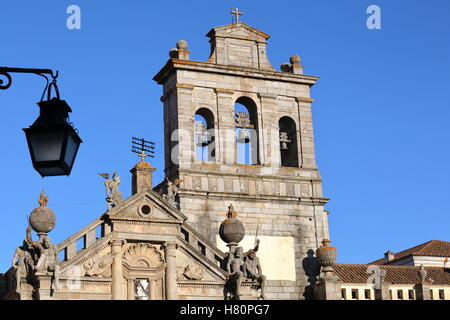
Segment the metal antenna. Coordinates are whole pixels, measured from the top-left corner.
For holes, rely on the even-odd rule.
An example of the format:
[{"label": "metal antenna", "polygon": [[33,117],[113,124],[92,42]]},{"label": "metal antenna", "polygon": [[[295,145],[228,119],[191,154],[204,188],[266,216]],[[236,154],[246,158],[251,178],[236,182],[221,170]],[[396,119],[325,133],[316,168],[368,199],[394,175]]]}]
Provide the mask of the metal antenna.
[{"label": "metal antenna", "polygon": [[154,158],[155,150],[155,142],[151,141],[148,141],[142,138],[140,138],[132,137],[132,152],[136,153],[141,157],[141,161],[144,161],[144,158],[148,156],[149,157]]}]

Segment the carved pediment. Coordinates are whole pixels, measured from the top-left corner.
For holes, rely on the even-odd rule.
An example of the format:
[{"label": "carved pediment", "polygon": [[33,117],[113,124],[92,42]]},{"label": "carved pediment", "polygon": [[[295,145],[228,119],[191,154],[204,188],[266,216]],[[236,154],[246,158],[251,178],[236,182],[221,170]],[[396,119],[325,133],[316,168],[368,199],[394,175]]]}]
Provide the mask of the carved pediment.
[{"label": "carved pediment", "polygon": [[188,220],[186,216],[182,214],[179,210],[167,203],[167,201],[154,191],[148,190],[148,191],[136,194],[126,200],[119,206],[109,211],[109,216],[112,218],[124,217],[131,218],[137,218],[140,220],[153,220],[157,219],[168,220],[176,220],[183,221]]},{"label": "carved pediment", "polygon": [[212,38],[216,37],[237,38],[248,40],[260,41],[261,42],[267,42],[265,41],[271,37],[269,35],[246,24],[241,22],[242,23],[232,24],[216,27],[210,30],[206,36]]}]

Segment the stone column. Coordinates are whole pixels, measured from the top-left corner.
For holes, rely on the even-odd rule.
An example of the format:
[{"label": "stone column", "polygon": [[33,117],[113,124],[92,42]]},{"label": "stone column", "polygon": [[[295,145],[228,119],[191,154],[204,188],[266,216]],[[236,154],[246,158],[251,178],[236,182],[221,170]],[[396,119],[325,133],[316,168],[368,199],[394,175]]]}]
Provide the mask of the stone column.
[{"label": "stone column", "polygon": [[177,283],[176,276],[177,278],[176,267],[176,256],[177,244],[174,242],[168,242],[164,244],[165,253],[166,267],[165,274],[166,296],[166,300],[178,300],[177,293]]},{"label": "stone column", "polygon": [[122,246],[126,241],[119,239],[114,239],[111,244],[112,244],[112,254],[114,255],[114,259],[112,265],[112,286],[111,290],[112,296],[112,300],[123,300],[122,293],[123,274],[122,269]]}]

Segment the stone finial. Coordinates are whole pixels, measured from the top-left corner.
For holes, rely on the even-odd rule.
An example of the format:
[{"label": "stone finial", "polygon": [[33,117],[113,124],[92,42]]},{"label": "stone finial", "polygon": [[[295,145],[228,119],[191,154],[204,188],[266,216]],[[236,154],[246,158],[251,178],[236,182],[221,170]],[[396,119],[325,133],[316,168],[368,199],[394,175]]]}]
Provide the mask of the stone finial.
[{"label": "stone finial", "polygon": [[323,245],[316,250],[316,255],[324,273],[326,274],[330,272],[333,272],[333,265],[335,264],[337,255],[337,250],[334,246],[330,246],[330,240],[328,239],[323,239],[322,244]]},{"label": "stone finial", "polygon": [[290,61],[292,65],[291,70],[292,73],[297,74],[303,74],[303,68],[300,64],[300,58],[298,55],[294,55],[290,57]]},{"label": "stone finial", "polygon": [[29,217],[29,223],[33,230],[38,233],[40,237],[45,235],[53,229],[56,223],[56,217],[52,210],[47,207],[48,200],[48,196],[45,196],[45,191],[43,190],[40,194],[39,200],[38,201],[40,206],[32,211]]},{"label": "stone finial", "polygon": [[423,284],[426,280],[427,275],[427,271],[425,269],[423,264],[421,264],[420,267],[419,272],[419,276],[421,280],[421,281]]},{"label": "stone finial", "polygon": [[230,204],[228,208],[228,211],[226,216],[228,217],[226,218],[231,218],[235,219],[237,217],[237,213],[232,204]]},{"label": "stone finial", "polygon": [[187,41],[183,40],[179,40],[176,45],[176,46],[178,50],[178,56],[177,58],[181,60],[189,60],[189,55],[190,51],[186,49],[188,49],[188,45]]},{"label": "stone finial", "polygon": [[177,49],[186,50],[187,50],[188,46],[188,44],[186,40],[179,40],[176,45],[177,47]]},{"label": "stone finial", "polygon": [[300,57],[298,55],[294,55],[290,57],[290,63],[293,65],[300,65]]},{"label": "stone finial", "polygon": [[169,57],[173,59],[177,59],[178,57],[178,50],[177,48],[173,48],[171,49],[170,49],[169,53]]},{"label": "stone finial", "polygon": [[42,207],[47,205],[48,201],[48,196],[45,196],[45,192],[43,189],[38,200],[39,205]]}]

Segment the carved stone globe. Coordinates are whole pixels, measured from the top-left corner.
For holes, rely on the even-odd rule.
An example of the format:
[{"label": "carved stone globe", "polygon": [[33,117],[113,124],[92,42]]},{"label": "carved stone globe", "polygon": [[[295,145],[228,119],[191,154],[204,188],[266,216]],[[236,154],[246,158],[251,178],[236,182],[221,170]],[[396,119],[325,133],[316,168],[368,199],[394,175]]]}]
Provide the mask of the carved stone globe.
[{"label": "carved stone globe", "polygon": [[219,229],[219,233],[220,237],[225,243],[230,244],[236,244],[240,242],[244,238],[245,234],[245,230],[244,226],[240,220],[236,219],[237,214],[232,205],[230,205],[229,210],[227,215],[227,219],[222,222]]},{"label": "carved stone globe", "polygon": [[49,198],[45,196],[43,191],[40,196],[39,201],[40,206],[32,211],[30,215],[29,220],[30,225],[35,232],[39,234],[45,234],[49,232],[53,229],[56,224],[56,217],[53,211],[46,206]]}]

